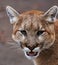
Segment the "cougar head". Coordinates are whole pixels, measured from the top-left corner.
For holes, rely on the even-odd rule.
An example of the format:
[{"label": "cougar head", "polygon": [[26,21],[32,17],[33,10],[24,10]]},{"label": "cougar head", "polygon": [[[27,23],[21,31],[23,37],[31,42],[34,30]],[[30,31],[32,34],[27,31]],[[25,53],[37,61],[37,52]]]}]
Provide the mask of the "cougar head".
[{"label": "cougar head", "polygon": [[51,7],[48,11],[44,13],[40,11],[30,11],[20,14],[14,9],[12,7],[8,6],[6,8],[7,14],[10,20],[10,22],[13,26],[13,31],[12,36],[13,40],[14,40],[20,44],[20,46],[24,52],[26,57],[29,59],[33,59],[37,58],[42,50],[47,49],[50,47],[51,47],[51,44],[52,46],[55,40],[55,36],[54,25],[55,20],[56,22],[56,18],[58,11],[58,7],[56,6]]}]

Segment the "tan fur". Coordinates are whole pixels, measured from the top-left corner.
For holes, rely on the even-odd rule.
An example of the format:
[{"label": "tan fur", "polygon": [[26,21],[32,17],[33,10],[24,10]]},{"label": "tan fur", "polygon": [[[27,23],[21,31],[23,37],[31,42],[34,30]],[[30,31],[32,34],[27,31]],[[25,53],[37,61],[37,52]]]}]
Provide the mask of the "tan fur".
[{"label": "tan fur", "polygon": [[[28,40],[26,41],[26,39],[24,39],[22,42],[23,42],[24,45],[24,44],[29,42],[31,47],[33,44],[35,44],[35,41],[36,39],[34,39],[29,36],[35,33],[33,31],[36,31],[40,26],[42,24],[42,27],[46,28],[46,31],[49,34],[46,36],[47,39],[46,39],[47,42],[49,40],[51,41],[52,39],[49,38],[54,35],[54,29],[52,29],[53,28],[54,24],[48,24],[46,25],[46,23],[44,23],[45,21],[43,20],[42,22],[41,20],[38,20],[38,17],[40,17],[40,15],[42,15],[41,11],[29,11],[29,12],[26,12],[22,14],[19,18],[21,18],[18,23],[16,23],[13,25],[14,26],[14,29],[13,29],[13,35],[15,35],[15,38],[17,36],[16,33],[19,30],[19,28],[21,28],[22,27],[22,30],[24,28],[24,23],[26,23],[26,27],[25,28],[27,30],[29,30],[32,33],[29,33],[29,35],[28,35],[29,37],[28,38],[30,38],[29,41]],[[52,62],[53,59],[48,61],[49,58],[50,58],[51,55],[49,55],[53,53],[53,51],[49,51],[49,52],[47,51],[46,52],[44,51],[44,53],[42,54],[42,56],[39,56],[39,58],[35,60],[37,62],[36,65],[42,65],[42,64],[44,65],[50,65],[50,64],[53,65],[51,62]],[[52,30],[49,29],[51,25],[51,28]],[[22,39],[22,38],[19,38],[19,39]],[[51,37],[54,38],[54,37]],[[33,17],[31,18],[31,17]],[[34,18],[32,19],[32,18]],[[22,19],[24,19],[22,20]],[[46,57],[46,56],[48,56]],[[29,21],[30,20],[30,21]],[[30,42],[29,41],[30,41]],[[43,57],[42,57],[43,56]],[[50,61],[50,62],[49,62]],[[43,63],[44,63],[44,64]],[[49,64],[48,64],[49,63]]]},{"label": "tan fur", "polygon": [[[53,38],[54,32],[54,24],[48,24],[50,23],[47,24],[44,19],[41,18],[41,15],[44,13],[40,11],[31,10],[33,11],[26,12],[22,14],[20,14],[19,21],[17,23],[13,24],[13,35],[16,35],[16,32],[20,29],[24,29],[28,31],[26,32],[30,31],[31,32],[27,35],[30,36],[30,34],[33,35],[35,34],[33,33],[38,31],[36,30],[43,28],[44,27],[46,32],[47,32],[49,36],[47,36],[47,40],[48,39],[52,40],[54,37]],[[52,39],[49,38],[52,37]],[[23,42],[26,40],[22,41]],[[53,30],[52,28],[53,26]],[[16,36],[15,37],[16,39]],[[30,37],[29,36],[29,38],[30,38]],[[27,40],[27,42],[28,42],[28,41]],[[26,43],[26,42],[25,41],[25,43]],[[32,42],[31,41],[31,43],[32,43]]]},{"label": "tan fur", "polygon": [[[23,50],[26,46],[28,49],[28,47],[32,48],[33,46],[34,49],[38,47],[40,47],[40,50],[42,50],[39,54],[39,56],[35,59],[33,59],[35,64],[36,65],[57,65],[58,63],[58,57],[57,59],[58,55],[57,45],[58,45],[57,43],[54,43],[55,39],[55,33],[54,26],[54,22],[50,21],[52,22],[48,21],[47,20],[48,16],[44,16],[43,18],[44,12],[35,10],[33,10],[31,11],[25,12],[21,14],[20,14],[19,18],[17,22],[13,23],[13,30],[12,37],[15,41],[20,42],[21,47]],[[23,35],[21,32],[21,30],[25,30],[27,34],[28,35]],[[42,31],[40,30],[44,30],[44,32],[38,36],[37,33],[38,31]]]}]

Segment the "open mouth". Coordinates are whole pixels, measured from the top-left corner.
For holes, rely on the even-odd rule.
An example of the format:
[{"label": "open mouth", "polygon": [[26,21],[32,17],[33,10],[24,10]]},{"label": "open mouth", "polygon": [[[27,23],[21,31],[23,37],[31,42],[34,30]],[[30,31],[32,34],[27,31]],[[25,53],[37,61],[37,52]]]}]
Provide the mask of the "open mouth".
[{"label": "open mouth", "polygon": [[39,53],[37,52],[27,52],[25,53],[29,56],[35,56]]}]

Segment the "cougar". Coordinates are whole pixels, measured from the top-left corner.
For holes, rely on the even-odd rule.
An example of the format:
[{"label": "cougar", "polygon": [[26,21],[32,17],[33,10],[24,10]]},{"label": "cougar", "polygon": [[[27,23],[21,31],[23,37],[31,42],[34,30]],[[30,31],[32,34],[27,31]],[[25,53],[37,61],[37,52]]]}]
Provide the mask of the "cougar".
[{"label": "cougar", "polygon": [[32,10],[30,11],[24,12],[21,14],[19,13],[14,9],[10,6],[6,6],[6,11],[8,16],[10,20],[10,22],[13,26],[13,30],[12,35],[13,40],[17,42],[19,44],[25,55],[28,59],[33,61],[34,65],[58,65],[58,60],[57,55],[58,57],[57,43],[53,42],[55,41],[55,31],[54,27],[55,29],[54,22],[56,22],[58,11],[58,6],[54,6],[52,7],[46,12],[36,10]]}]

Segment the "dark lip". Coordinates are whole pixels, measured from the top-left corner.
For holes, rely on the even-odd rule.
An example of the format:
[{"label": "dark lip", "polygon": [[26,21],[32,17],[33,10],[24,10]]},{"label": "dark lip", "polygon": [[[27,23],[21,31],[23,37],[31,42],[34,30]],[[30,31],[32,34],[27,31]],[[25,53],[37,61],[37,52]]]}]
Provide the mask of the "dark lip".
[{"label": "dark lip", "polygon": [[27,52],[25,53],[29,56],[35,56],[39,53],[37,52]]}]

